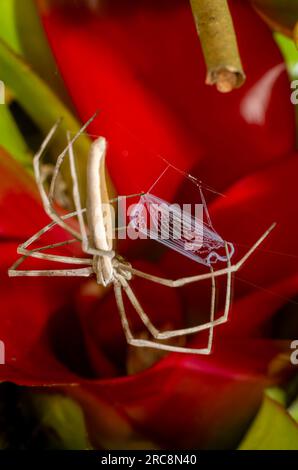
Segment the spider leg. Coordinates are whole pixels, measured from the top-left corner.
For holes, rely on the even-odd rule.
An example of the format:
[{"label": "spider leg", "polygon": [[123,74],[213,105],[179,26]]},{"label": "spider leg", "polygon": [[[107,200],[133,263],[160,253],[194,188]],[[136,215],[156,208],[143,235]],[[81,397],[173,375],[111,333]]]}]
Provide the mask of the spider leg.
[{"label": "spider leg", "polygon": [[122,286],[125,292],[136,312],[137,312],[143,323],[147,328],[153,337],[157,339],[159,335],[159,331],[153,324],[147,314],[146,314],[138,300],[133,291],[127,282],[123,280],[122,282]]},{"label": "spider leg", "polygon": [[69,144],[68,143],[69,151],[70,167],[73,184],[73,198],[78,218],[81,234],[82,248],[85,253],[90,254],[94,256],[102,255],[110,257],[114,257],[116,253],[112,250],[105,250],[95,249],[91,247],[89,241],[84,220],[79,188],[77,173],[75,165],[74,155],[73,148],[73,143],[70,139],[69,132],[67,136]]},{"label": "spider leg", "polygon": [[[68,257],[57,255],[52,255],[39,252],[46,249],[51,249],[57,247],[69,244],[78,241],[75,239],[73,239],[58,243],[41,247],[31,250],[26,250],[31,244],[39,239],[43,234],[47,232],[55,226],[57,222],[52,222],[44,227],[25,242],[18,247],[17,252],[20,254],[36,258],[49,260],[58,262],[78,264],[92,264],[92,261],[89,259],[73,257]],[[62,217],[63,220],[70,218],[78,214],[75,212],[67,214]]]},{"label": "spider leg", "polygon": [[[59,126],[61,120],[58,120],[56,124],[52,128],[44,140],[39,150],[34,157],[33,164],[36,182],[39,190],[45,212],[55,222],[79,240],[81,240],[81,234],[74,229],[66,224],[62,218],[53,207],[54,193],[56,180],[61,166],[66,155],[69,149],[69,144],[58,157],[54,170],[53,176],[50,187],[49,196],[47,194],[44,187],[40,171],[40,160],[43,153]],[[73,144],[95,117],[97,115],[93,115],[74,137],[71,142]]]},{"label": "spider leg", "polygon": [[[80,241],[80,234],[75,230],[71,227],[66,224],[62,218],[53,207],[53,201],[49,199],[44,187],[42,177],[40,171],[40,160],[43,153],[56,131],[60,123],[60,119],[52,128],[49,133],[46,137],[41,146],[39,150],[34,157],[33,164],[35,176],[36,181],[43,205],[45,211],[50,218],[57,224],[70,233],[76,238]],[[62,152],[57,161],[54,172],[59,166],[60,158],[62,154],[62,161],[66,153]]]},{"label": "spider leg", "polygon": [[[214,332],[214,325],[215,311],[216,291],[216,281],[215,277],[212,277],[211,299],[210,314],[210,322],[212,325],[210,328],[209,332],[208,343],[207,349],[211,352],[213,340]],[[211,266],[211,270],[213,273],[213,269]]]},{"label": "spider leg", "polygon": [[120,282],[116,281],[114,283],[114,289],[115,297],[117,305],[121,320],[122,325],[128,345],[129,343],[130,345],[132,340],[133,342],[133,336],[129,326],[128,320],[126,315],[125,308],[123,300],[122,289]]},{"label": "spider leg", "polygon": [[53,176],[50,187],[49,196],[50,200],[54,200],[54,195],[56,182],[58,175],[60,169],[64,159],[70,148],[84,132],[86,129],[90,124],[96,117],[98,113],[97,111],[81,128],[68,143],[67,147],[64,149],[62,153],[58,156],[55,168],[53,174]]},{"label": "spider leg", "polygon": [[46,276],[50,277],[57,276],[62,276],[67,277],[71,276],[88,277],[94,273],[93,267],[87,267],[74,269],[60,270],[18,270],[17,268],[29,257],[37,258],[59,262],[74,264],[92,264],[92,260],[88,259],[72,257],[65,257],[56,255],[52,255],[38,252],[44,249],[50,249],[59,246],[63,246],[74,241],[70,240],[42,247],[30,251],[19,247],[18,252],[25,254],[15,262],[8,270],[8,277],[25,276]]},{"label": "spider leg", "polygon": [[[170,287],[181,287],[185,285],[207,279],[224,275],[238,271],[247,260],[256,250],[259,246],[267,237],[275,227],[276,225],[274,222],[269,228],[256,242],[248,251],[236,264],[228,266],[227,268],[220,269],[212,273],[208,273],[194,276],[186,277],[174,280],[169,279],[155,276],[132,268],[127,268],[135,275],[154,282]],[[225,247],[227,254],[228,252],[227,243],[225,243]],[[229,256],[226,258],[229,259]]]},{"label": "spider leg", "polygon": [[[219,271],[213,271],[209,274],[206,274],[182,279],[187,281],[191,278],[190,282],[194,282],[211,277],[214,282],[216,276],[227,274],[226,297],[224,311],[223,315],[218,318],[219,319],[214,320],[214,311],[211,306],[211,311],[210,322],[198,326],[170,331],[160,332],[156,328],[150,321],[147,315],[143,313],[143,321],[153,336],[157,339],[169,339],[169,338],[183,335],[196,333],[210,328],[212,330],[211,337],[209,336],[210,345],[212,345],[213,329],[214,327],[227,322],[230,309],[231,299],[231,283],[232,273],[237,271],[271,232],[275,226],[274,223],[258,240],[236,265],[231,266],[227,243],[225,244],[225,248],[227,256],[227,268]],[[165,279],[149,275],[146,273],[141,273],[141,277],[145,278],[154,282],[159,282],[160,278],[162,280],[161,284],[170,286],[171,287],[178,287],[190,283],[177,284],[176,281],[172,281]],[[134,299],[134,306],[140,315],[141,311],[136,308],[137,299]],[[139,271],[132,269],[132,273],[138,275]],[[212,305],[215,300],[212,293]],[[215,287],[212,283],[212,291],[214,291]],[[128,289],[126,294],[131,297],[132,293],[128,294]]]},{"label": "spider leg", "polygon": [[235,272],[236,271],[238,271],[247,260],[254,252],[263,242],[277,225],[276,223],[273,223],[263,234],[247,252],[236,264]]},{"label": "spider leg", "polygon": [[[226,293],[224,311],[223,315],[218,318],[214,321],[215,307],[215,288],[216,290],[215,281],[216,277],[212,277],[212,292],[211,307],[210,322],[205,323],[200,325],[184,329],[169,331],[160,332],[158,335],[158,339],[165,339],[182,335],[191,334],[199,332],[211,328],[212,330],[212,336],[214,327],[227,322],[229,314],[231,301],[231,285],[232,275],[231,271],[228,271],[227,274]],[[229,257],[228,259],[228,265],[230,262]]]},{"label": "spider leg", "polygon": [[114,286],[115,296],[123,328],[128,344],[138,347],[144,347],[172,352],[185,353],[199,354],[204,355],[209,355],[211,351],[212,339],[213,335],[209,336],[208,347],[199,349],[191,348],[187,348],[162,344],[153,341],[134,338],[129,325],[127,317],[123,300],[122,290],[122,286],[119,282],[115,281]]},{"label": "spider leg", "polygon": [[[191,334],[209,329],[208,348],[211,349],[213,337],[213,332],[214,326],[225,322],[228,315],[230,302],[230,283],[228,283],[227,288],[226,304],[225,307],[224,315],[217,320],[214,320],[215,314],[216,286],[216,281],[215,277],[212,277],[211,301],[210,312],[210,322],[193,327],[168,331],[160,331],[155,327],[148,316],[144,311],[129,284],[125,281],[122,285],[130,301],[146,327],[155,339],[166,339]],[[211,271],[213,270],[211,266]],[[231,274],[229,274],[230,278]]]},{"label": "spider leg", "polygon": [[[91,275],[92,273],[91,268],[86,268],[75,270],[47,270],[27,271],[29,270],[21,271],[16,269],[26,258],[30,257],[49,260],[59,262],[74,264],[81,264],[85,265],[92,264],[92,260],[83,258],[71,257],[66,257],[58,255],[52,255],[44,253],[40,253],[40,251],[66,245],[78,241],[74,239],[69,240],[50,245],[44,246],[31,250],[26,250],[33,242],[37,240],[45,233],[58,224],[55,222],[51,222],[31,237],[24,243],[19,246],[17,252],[23,255],[22,257],[18,259],[8,271],[8,275],[11,277],[18,276],[55,276],[53,275],[61,276],[65,275],[82,276]],[[67,214],[62,217],[63,220],[73,217],[77,215],[77,211]],[[31,274],[27,273],[31,272]],[[72,272],[72,274],[68,273]]]},{"label": "spider leg", "polygon": [[128,343],[130,344],[137,347],[144,347],[172,352],[185,353],[192,354],[205,355],[209,355],[211,351],[210,350],[209,348],[203,348],[199,349],[191,348],[187,348],[183,347],[166,345],[154,342],[149,340],[135,339],[134,338]]},{"label": "spider leg", "polygon": [[79,268],[75,269],[61,270],[18,270],[19,265],[28,257],[25,255],[18,259],[8,271],[9,278],[10,277],[24,276],[37,277],[45,276],[48,277],[90,277],[94,272],[92,267]]},{"label": "spider leg", "polygon": [[37,249],[29,250],[20,246],[17,251],[19,254],[26,255],[26,257],[30,257],[47,260],[56,262],[67,263],[71,264],[92,265],[92,259],[57,255],[53,255],[46,253],[42,253],[43,250],[56,248],[57,247],[65,246],[78,241],[75,239],[65,241],[36,248]]}]

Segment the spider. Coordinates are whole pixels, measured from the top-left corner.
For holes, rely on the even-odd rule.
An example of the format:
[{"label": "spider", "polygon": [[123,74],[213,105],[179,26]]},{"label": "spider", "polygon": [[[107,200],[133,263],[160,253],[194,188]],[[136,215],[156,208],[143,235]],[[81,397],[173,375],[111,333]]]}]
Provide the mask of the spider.
[{"label": "spider", "polygon": [[[86,208],[82,207],[77,173],[75,164],[73,144],[96,116],[94,114],[72,139],[67,133],[68,144],[57,159],[48,193],[45,189],[40,169],[40,162],[42,155],[60,124],[60,120],[55,124],[43,142],[33,161],[35,178],[45,211],[52,221],[24,243],[19,246],[17,252],[22,255],[8,271],[8,276],[70,276],[85,277],[96,276],[97,283],[105,287],[113,284],[115,297],[126,340],[130,345],[167,351],[208,355],[212,351],[214,327],[227,322],[231,303],[231,284],[232,274],[238,271],[248,259],[263,242],[276,225],[274,224],[260,237],[239,261],[231,265],[231,258],[234,250],[232,244],[223,240],[213,229],[208,212],[207,216],[210,223],[207,232],[209,242],[212,238],[217,242],[207,249],[208,256],[204,258],[198,247],[193,247],[197,254],[190,256],[196,261],[208,267],[210,272],[173,280],[152,275],[134,268],[131,264],[115,253],[112,242],[112,223],[109,211],[110,203],[105,175],[105,157],[107,149],[107,143],[105,137],[99,137],[91,145],[87,163],[87,195]],[[188,284],[205,280],[211,280],[211,293],[210,320],[200,325],[168,331],[160,331],[150,320],[130,286],[132,275],[172,288],[178,288]],[[55,186],[61,166],[68,152],[72,182],[72,192],[75,210],[61,217],[54,207]],[[152,337],[152,340],[135,338],[132,333],[125,310],[123,294],[124,292]],[[192,348],[159,343],[158,341],[200,332],[209,329],[207,346],[200,348]],[[31,257],[63,263],[81,265],[81,267],[70,269],[40,270],[18,270],[19,266],[27,257]],[[73,239],[29,250],[30,245],[55,226],[60,226],[74,237]],[[48,254],[43,251],[75,242],[80,241],[83,253],[90,255],[90,258],[83,258]],[[226,293],[223,314],[215,320],[216,279],[221,276],[226,276]],[[142,196],[132,217],[133,223],[137,226],[140,221],[140,214],[146,205],[154,196],[148,192]],[[67,224],[67,220],[77,216],[80,231]],[[215,270],[212,265],[219,261],[226,261],[226,267]],[[225,255],[221,257],[215,250],[220,247],[224,249]],[[181,248],[170,244],[170,247],[181,253]]]}]

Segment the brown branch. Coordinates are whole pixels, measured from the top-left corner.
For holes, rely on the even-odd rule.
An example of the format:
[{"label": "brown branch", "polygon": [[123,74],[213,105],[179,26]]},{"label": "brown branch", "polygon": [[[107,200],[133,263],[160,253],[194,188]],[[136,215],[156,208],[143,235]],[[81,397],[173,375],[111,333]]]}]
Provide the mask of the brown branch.
[{"label": "brown branch", "polygon": [[190,2],[196,26],[200,39],[204,55],[207,68],[207,72],[206,83],[211,85],[215,84],[219,91],[225,93],[241,86],[245,80],[245,75],[243,70],[238,48],[237,40],[229,8],[226,0],[190,0]]}]

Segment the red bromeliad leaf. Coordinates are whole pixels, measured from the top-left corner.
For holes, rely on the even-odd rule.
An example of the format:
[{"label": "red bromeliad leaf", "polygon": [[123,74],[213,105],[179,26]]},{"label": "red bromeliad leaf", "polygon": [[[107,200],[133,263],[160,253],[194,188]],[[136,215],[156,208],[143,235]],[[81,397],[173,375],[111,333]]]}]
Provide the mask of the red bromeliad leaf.
[{"label": "red bromeliad leaf", "polygon": [[[88,303],[76,305],[75,297],[80,283],[69,279],[36,279],[30,278],[8,279],[6,270],[15,257],[16,243],[3,242],[1,246],[1,338],[6,344],[6,365],[0,367],[1,379],[25,385],[65,385],[64,391],[78,400],[83,406],[93,444],[97,447],[122,447],[135,446],[137,441],[148,447],[166,446],[175,447],[229,447],[238,443],[259,405],[264,387],[281,379],[282,366],[272,364],[284,347],[275,342],[267,341],[254,342],[250,340],[218,342],[215,353],[210,357],[198,357],[190,355],[170,355],[163,359],[154,367],[146,371],[129,377],[105,379],[101,368],[101,380],[88,378],[91,372],[86,351],[90,354],[93,339],[90,335],[95,323],[94,304],[88,311]],[[97,348],[102,350],[106,363],[111,362],[111,357],[107,356],[107,338],[110,342],[108,353],[113,347],[118,348],[118,341],[124,344],[119,322],[116,333],[113,324],[106,331],[106,337],[98,335],[98,331],[94,328],[98,343]],[[174,300],[179,293],[169,290],[169,298],[164,294],[161,319],[180,326],[179,300]],[[13,171],[7,171],[6,179],[22,188],[23,169],[13,162]],[[114,314],[108,301],[99,306],[99,324]],[[149,289],[135,286],[141,296],[145,293],[145,308],[154,308]],[[28,180],[28,186],[13,202],[19,207],[22,198],[32,191]],[[0,203],[6,200],[14,186],[7,184],[5,191],[3,186]],[[44,215],[37,201],[34,211],[36,224]],[[82,339],[81,328],[76,312],[79,307],[84,335]],[[93,370],[98,367],[98,354],[93,356]],[[113,375],[108,369],[104,371],[106,377]],[[156,306],[156,321],[161,311]],[[87,318],[82,321],[83,311]],[[22,231],[21,220],[18,228]],[[115,362],[114,368],[119,371]]]},{"label": "red bromeliad leaf", "polygon": [[[275,284],[270,285],[267,289],[260,289],[256,286],[255,291],[234,301],[232,308],[231,321],[226,325],[218,328],[217,335],[229,336],[236,337],[247,336],[256,337],[269,337],[272,333],[272,323],[277,312],[293,298],[297,298],[298,286],[298,273]],[[291,337],[296,339],[298,332],[298,322],[291,324]],[[290,324],[290,319],[285,314],[282,324]],[[292,300],[293,305],[297,308],[297,302]]]},{"label": "red bromeliad leaf", "polygon": [[[252,10],[238,1],[231,2],[239,30],[239,38],[249,79],[246,87],[225,98],[203,86],[204,69],[190,11],[184,1],[164,2],[124,2],[131,7],[127,11],[111,9],[102,17],[78,11],[73,15],[57,10],[48,11],[44,16],[44,22],[67,85],[83,120],[100,106],[109,117],[101,125],[95,123],[92,132],[105,134],[111,140],[109,165],[118,190],[127,193],[137,177],[141,188],[145,190],[157,173],[147,154],[162,153],[179,166],[187,170],[195,167],[208,183],[222,189],[241,177],[258,169],[266,169],[232,186],[228,199],[214,202],[213,213],[219,230],[228,239],[250,243],[271,219],[270,201],[280,183],[293,176],[296,167],[289,158],[285,163],[276,163],[294,147],[294,125],[293,112],[288,99],[288,83],[279,54],[268,31]],[[0,335],[6,346],[7,362],[0,370],[0,379],[28,385],[65,384],[64,390],[83,405],[95,447],[128,446],[129,441],[134,443],[141,433],[154,446],[185,448],[230,448],[239,442],[260,404],[264,387],[285,378],[283,372],[287,362],[278,355],[289,350],[289,344],[263,339],[256,341],[250,338],[216,338],[214,354],[209,357],[171,354],[146,371],[127,377],[115,377],[123,372],[128,353],[110,292],[103,301],[96,295],[88,299],[86,281],[67,279],[8,279],[5,271],[15,258],[16,243],[7,241],[1,248],[1,315],[4,323]],[[41,207],[31,195],[27,204],[35,210],[32,222],[24,217],[26,207],[22,205],[32,190],[22,185],[22,168],[15,166],[15,170],[8,167],[0,195],[0,208],[6,204],[6,219],[10,207],[14,222],[5,220],[2,231],[7,238],[31,235],[44,217]],[[179,327],[182,321],[181,292],[155,289],[145,281],[135,287],[145,308],[160,325],[166,322]],[[284,260],[271,263],[270,274],[258,264],[257,282],[280,283],[281,295],[291,295],[292,289],[283,290],[281,268],[289,278],[295,271]],[[250,294],[242,310],[252,312],[254,324],[247,323],[248,334],[258,331],[255,318],[261,298]],[[200,293],[196,285],[192,292],[195,308],[209,302],[209,293]],[[242,209],[265,217],[262,223],[241,222]],[[280,304],[273,302],[261,318],[263,322],[271,317]],[[165,256],[158,265],[158,272],[168,274]],[[292,200],[281,223],[291,218],[293,208]],[[172,198],[176,188],[165,186],[164,195]],[[171,268],[170,277],[184,270],[183,262],[179,263],[179,270]],[[289,184],[279,191],[289,197],[291,189]],[[270,243],[279,242],[285,236],[275,234]],[[148,152],[141,154],[138,138]],[[19,225],[18,232],[12,230],[16,219]],[[244,274],[252,279],[254,268]],[[130,158],[125,158],[125,147],[129,148]],[[259,105],[252,111],[251,100]],[[281,200],[276,211],[281,215]],[[251,39],[251,29],[258,32]],[[59,240],[65,236],[58,230]],[[288,249],[286,244],[277,249]]]},{"label": "red bromeliad leaf", "polygon": [[295,259],[298,255],[298,249],[295,235],[297,231],[295,177],[298,167],[297,153],[293,153],[274,165],[245,178],[236,184],[226,193],[227,197],[216,201],[212,207],[212,213],[217,222],[218,230],[223,230],[227,238],[239,243],[238,251],[241,252],[249,247],[241,247],[241,243],[249,244],[274,222],[278,224],[262,248],[262,245],[256,255],[243,269],[243,277],[256,284],[264,282],[264,287],[297,273],[297,264]]},{"label": "red bromeliad leaf", "polygon": [[[277,379],[268,378],[268,374],[275,374],[280,366],[275,355],[282,351],[283,347],[271,341],[242,341],[226,341],[217,348],[216,353],[209,357],[197,357],[190,355],[171,355],[161,361],[154,367],[136,375],[120,379],[105,380],[87,384],[82,388],[72,387],[64,390],[78,400],[86,411],[92,442],[96,447],[101,441],[101,430],[110,422],[101,409],[102,401],[110,404],[111,410],[118,411],[129,421],[131,425],[149,439],[165,448],[233,448],[238,444],[260,404],[264,388]],[[121,441],[121,432],[116,428],[117,442]],[[90,411],[90,401],[93,405]],[[113,420],[113,411],[110,416]]]},{"label": "red bromeliad leaf", "polygon": [[[242,58],[248,79],[244,87],[228,95],[222,95],[204,84],[205,68],[189,5],[186,1],[163,0],[158,2],[113,0],[105,4],[97,13],[69,4],[67,8],[60,8],[48,1],[47,6],[41,13],[48,37],[65,82],[82,119],[86,120],[98,107],[109,117],[92,126],[92,132],[105,135],[111,143],[108,163],[112,177],[119,192],[129,192],[134,180],[139,180],[141,190],[148,188],[157,172],[153,164],[148,165],[148,148],[152,154],[160,154],[187,171],[193,168],[195,162],[199,162],[199,176],[207,183],[221,190],[240,176],[281,158],[294,148],[294,112],[289,99],[289,85],[282,59],[269,30],[255,12],[245,2],[234,0],[230,2],[237,30]],[[174,189],[166,187],[164,191],[168,197]],[[130,156],[126,159],[123,150],[128,147]]]},{"label": "red bromeliad leaf", "polygon": [[[0,151],[1,155],[1,183],[0,187],[1,209],[0,234],[1,239],[16,239],[21,241],[23,238],[31,236],[33,230],[38,230],[39,225],[45,224],[47,219],[43,212],[35,186],[33,179],[27,173],[23,171],[22,167],[16,164],[10,156],[1,147]],[[36,212],[39,212],[39,217],[36,217]]]},{"label": "red bromeliad leaf", "polygon": [[[42,207],[32,178],[26,173],[24,169],[5,153],[1,151],[1,165],[0,201],[1,213],[0,229],[1,267],[0,271],[1,313],[1,326],[0,337],[5,345],[6,364],[1,367],[0,380],[6,380],[24,384],[63,382],[70,382],[72,375],[56,360],[46,332],[51,317],[60,309],[69,307],[69,294],[78,284],[66,279],[63,284],[57,279],[49,279],[45,282],[43,278],[8,278],[7,270],[18,256],[16,251],[18,244],[24,241],[49,222]],[[36,267],[36,261],[25,264],[28,269]],[[39,264],[41,269],[48,269],[50,264],[45,262]],[[46,243],[57,241],[57,231],[54,239],[49,236]],[[58,240],[62,240],[64,234],[60,232]]]},{"label": "red bromeliad leaf", "polygon": [[[259,237],[273,222],[277,222],[277,226],[268,238],[235,276],[233,294],[234,301],[243,296],[255,292],[259,289],[267,289],[272,295],[267,307],[271,306],[268,317],[273,315],[281,305],[286,303],[288,298],[296,295],[298,290],[294,280],[297,273],[297,262],[298,250],[296,240],[297,227],[296,206],[296,189],[295,178],[298,168],[297,154],[287,156],[284,160],[240,180],[226,192],[226,197],[219,197],[210,205],[211,217],[218,232],[226,239],[234,242],[236,249],[235,260],[239,259]],[[199,265],[169,251],[164,254],[162,261],[163,269],[170,277],[182,277],[198,273]],[[198,283],[184,288],[182,292],[185,304],[191,311],[195,318],[200,317],[199,310],[205,311],[210,302],[210,298],[204,294],[207,285]],[[262,314],[257,314],[259,308],[257,301],[253,303],[255,311],[251,307],[247,309],[241,303],[242,315],[247,318],[244,323],[248,334],[250,330],[249,323],[256,324],[258,315],[262,324]],[[188,185],[186,189],[182,188],[179,199],[183,200],[187,197],[194,201],[197,190],[190,194]],[[225,289],[225,281],[219,284],[222,294]],[[222,332],[227,327],[223,325]]]}]

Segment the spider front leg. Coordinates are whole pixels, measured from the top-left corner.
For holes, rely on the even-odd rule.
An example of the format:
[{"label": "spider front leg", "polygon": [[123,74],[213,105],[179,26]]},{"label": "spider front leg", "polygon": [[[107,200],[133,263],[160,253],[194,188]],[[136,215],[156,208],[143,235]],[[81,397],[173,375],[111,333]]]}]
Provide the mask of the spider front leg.
[{"label": "spider front leg", "polygon": [[70,233],[77,239],[81,241],[81,234],[77,231],[65,223],[62,217],[56,211],[53,206],[55,187],[56,182],[59,171],[66,155],[69,150],[69,146],[74,144],[74,143],[85,130],[95,117],[95,113],[78,132],[73,138],[69,144],[61,153],[58,157],[56,162],[50,187],[49,195],[47,195],[43,184],[43,180],[40,171],[40,160],[46,148],[60,125],[60,120],[54,125],[44,140],[39,150],[34,157],[33,164],[36,181],[45,211],[50,218],[60,226]]},{"label": "spider front leg", "polygon": [[[54,222],[73,235],[76,239],[80,240],[80,234],[75,230],[71,227],[66,224],[56,211],[53,206],[53,200],[47,194],[44,187],[43,181],[40,170],[40,163],[41,157],[60,124],[60,119],[52,128],[46,137],[41,146],[39,150],[34,157],[33,162],[35,177],[36,181],[43,205],[44,209],[47,214]],[[57,160],[54,171],[54,175],[52,180],[51,187],[53,187],[53,179],[55,182],[55,173],[58,174],[59,169],[62,163],[67,151],[64,150],[60,155]]]},{"label": "spider front leg", "polygon": [[93,275],[94,271],[92,267],[79,268],[75,269],[59,270],[18,270],[19,265],[23,262],[29,257],[25,255],[18,259],[11,267],[8,271],[9,277],[89,277]]},{"label": "spider front leg", "polygon": [[[45,253],[40,252],[46,249],[54,249],[52,248],[68,245],[77,241],[76,239],[72,239],[57,243],[45,246],[30,250],[27,249],[31,244],[38,240],[42,235],[46,233],[50,230],[57,225],[56,222],[52,222],[44,227],[25,242],[18,247],[17,252],[28,257],[43,259],[51,261],[73,264],[92,264],[92,260],[84,258],[73,257],[57,255],[52,255]],[[77,215],[76,211],[65,215],[61,217],[63,220],[71,218]]]},{"label": "spider front leg", "polygon": [[[92,265],[92,259],[47,254],[49,253],[42,253],[43,250],[68,245],[78,240],[74,239],[68,240],[30,250],[27,249],[32,243],[36,241],[45,233],[57,225],[56,222],[52,222],[44,227],[25,242],[18,247],[17,252],[23,255],[22,257],[18,259],[8,271],[9,277],[22,276],[68,276],[72,275],[79,276],[90,276],[93,272],[93,268],[87,268],[72,270],[22,270],[17,270],[17,267],[29,257],[58,262],[73,264]],[[76,216],[78,212],[73,212],[62,216],[63,220]]]},{"label": "spider front leg", "polygon": [[[69,240],[62,242],[37,248],[30,251],[23,247],[30,241],[32,242],[32,238],[18,248],[18,253],[22,254],[24,255],[14,263],[8,271],[8,277],[33,276],[45,276],[49,277],[58,276],[63,276],[67,277],[71,276],[88,277],[95,273],[92,267],[88,267],[75,269],[59,270],[18,270],[17,268],[29,257],[58,262],[73,264],[77,264],[88,265],[92,264],[92,260],[83,258],[69,257],[57,255],[51,255],[47,253],[41,253],[41,250],[64,246],[73,242],[73,240]],[[36,236],[41,232],[44,233],[41,230]]]}]

